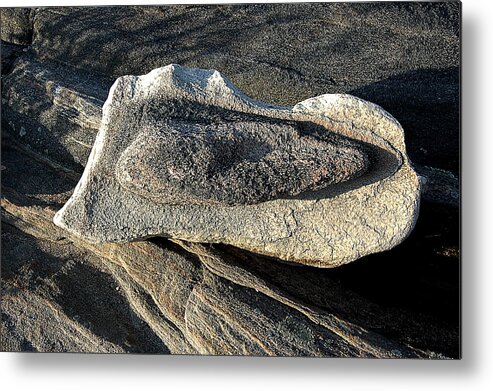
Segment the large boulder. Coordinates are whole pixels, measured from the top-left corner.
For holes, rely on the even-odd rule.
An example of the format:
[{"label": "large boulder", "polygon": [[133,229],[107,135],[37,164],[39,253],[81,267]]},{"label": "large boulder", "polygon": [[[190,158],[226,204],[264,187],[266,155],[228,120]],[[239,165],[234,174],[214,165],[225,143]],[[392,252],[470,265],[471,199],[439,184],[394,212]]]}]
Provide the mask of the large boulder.
[{"label": "large boulder", "polygon": [[56,224],[95,242],[128,241],[160,235],[197,242],[226,243],[258,253],[312,266],[332,267],[347,263],[368,254],[389,249],[401,242],[409,233],[416,221],[419,203],[420,182],[406,155],[403,130],[394,118],[377,106],[348,95],[324,95],[301,102],[293,107],[271,105],[250,99],[217,72],[170,65],[141,76],[124,76],[115,82],[104,105],[101,127],[83,176],[73,196],[55,218]]}]

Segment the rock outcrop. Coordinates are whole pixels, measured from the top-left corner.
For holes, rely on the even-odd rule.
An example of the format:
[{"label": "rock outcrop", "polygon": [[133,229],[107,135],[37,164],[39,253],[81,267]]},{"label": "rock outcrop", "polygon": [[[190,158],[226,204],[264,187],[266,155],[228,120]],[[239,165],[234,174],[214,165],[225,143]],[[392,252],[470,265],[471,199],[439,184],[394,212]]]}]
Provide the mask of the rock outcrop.
[{"label": "rock outcrop", "polygon": [[379,107],[348,95],[325,95],[303,101],[292,107],[275,106],[250,99],[216,71],[193,69],[170,65],[141,76],[123,76],[115,82],[104,105],[101,127],[83,176],[70,200],[55,217],[55,223],[75,234],[95,242],[130,241],[155,236],[162,236],[198,242],[223,243],[289,261],[320,267],[332,267],[347,263],[371,253],[390,249],[402,241],[414,226],[418,214],[420,187],[419,181],[406,156],[403,131],[397,121]]},{"label": "rock outcrop", "polygon": [[[354,3],[216,6],[57,8],[30,9],[19,31],[25,31],[26,40],[13,42],[13,35],[2,35],[2,262],[0,350],[18,351],[248,354],[353,357],[460,357],[460,299],[458,156],[459,124],[459,3]],[[143,73],[172,62],[189,67],[218,69],[251,98],[289,106],[316,95],[349,93],[381,105],[404,126],[407,151],[420,176],[426,176],[418,221],[408,240],[388,251],[370,255],[338,268],[322,269],[284,262],[230,246],[155,238],[136,242],[95,244],[54,225],[53,216],[69,199],[83,171],[101,123],[102,106],[114,81],[122,75]],[[1,8],[2,26],[16,25],[6,21],[10,14]]]}]

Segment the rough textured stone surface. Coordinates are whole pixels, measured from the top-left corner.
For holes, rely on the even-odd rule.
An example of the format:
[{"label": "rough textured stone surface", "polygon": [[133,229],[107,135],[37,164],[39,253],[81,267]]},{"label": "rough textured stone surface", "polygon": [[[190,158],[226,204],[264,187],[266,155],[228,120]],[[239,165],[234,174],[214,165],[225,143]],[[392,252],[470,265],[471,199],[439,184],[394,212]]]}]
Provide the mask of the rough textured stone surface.
[{"label": "rough textured stone surface", "polygon": [[2,258],[10,261],[2,263],[2,300],[1,304],[2,316],[2,350],[53,352],[94,352],[121,353],[125,352],[154,353],[169,353],[168,349],[147,324],[132,311],[117,278],[118,272],[107,266],[91,253],[77,248],[69,243],[63,246],[41,238],[34,240],[27,234],[5,224],[2,228]]},{"label": "rough textured stone surface", "polygon": [[22,45],[27,45],[31,43],[32,39],[34,10],[27,8],[0,8],[0,32],[1,40],[15,44]]},{"label": "rough textured stone surface", "polygon": [[34,23],[35,33],[33,49],[41,60],[64,64],[114,80],[121,75],[139,75],[168,64],[175,63],[189,67],[217,70],[231,79],[234,85],[255,99],[282,105],[292,105],[305,99],[327,93],[348,93],[378,104],[394,115],[407,131],[406,138],[411,160],[419,164],[445,169],[457,175],[459,168],[459,128],[460,2],[442,2],[417,4],[396,2],[387,4],[361,3],[264,4],[207,6],[120,7],[38,9]]},{"label": "rough textured stone surface", "polygon": [[[46,8],[33,10],[33,45],[9,51],[2,41],[2,74],[2,98],[12,97],[2,104],[2,136],[10,136],[2,141],[2,300],[1,350],[115,351],[193,353],[200,351],[252,354],[260,344],[281,353],[303,348],[307,355],[364,356],[393,357],[408,355],[411,348],[421,357],[460,357],[459,209],[448,195],[456,194],[459,156],[459,3],[443,3],[328,4],[296,5],[255,5],[212,7],[178,7]],[[404,127],[407,150],[420,175],[427,176],[417,225],[407,240],[395,248],[334,269],[302,267],[222,245],[205,245],[160,239],[131,243],[95,245],[69,234],[52,224],[53,213],[67,201],[83,170],[99,126],[102,105],[114,80],[121,75],[141,73],[171,63],[219,70],[250,96],[286,106],[323,93],[350,93],[381,105],[395,116]],[[265,338],[249,319],[261,320],[263,325],[281,314],[289,315],[295,324],[288,319]],[[335,326],[351,324],[346,345],[317,338],[343,332]],[[314,325],[320,314],[334,318],[330,331]],[[356,327],[366,330],[363,344],[355,344]],[[7,269],[12,271],[8,279],[24,282],[18,290],[6,283]],[[222,327],[233,332],[220,334],[206,332]],[[238,311],[230,298],[243,298]],[[56,85],[65,91],[53,100]],[[119,304],[117,309],[104,306],[106,301]],[[92,323],[97,312],[105,321]],[[86,284],[76,283],[79,271]],[[302,335],[312,336],[301,346]],[[72,266],[56,273],[68,261]],[[247,307],[255,312],[244,315]]]},{"label": "rough textured stone surface", "polygon": [[[47,174],[56,174],[69,185],[73,180],[70,174],[61,172],[41,158],[15,146],[5,147],[10,141],[4,140],[6,180],[2,200],[3,242],[2,255],[10,261],[2,264],[3,285],[2,318],[3,325],[2,344],[5,350],[129,352],[280,355],[334,356],[345,357],[441,357],[438,353],[411,348],[312,306],[307,306],[249,272],[240,279],[234,267],[234,257],[220,254],[198,244],[176,243],[191,251],[185,252],[172,244],[159,241],[96,245],[66,233],[51,223],[57,205],[67,197],[65,193],[55,194],[48,200],[40,193],[26,194],[21,188],[19,193],[12,188],[22,172],[29,183],[46,181],[33,167],[43,168]],[[38,253],[43,249],[42,263],[31,256]],[[20,311],[29,305],[29,318],[24,317]],[[58,322],[62,325],[63,333],[59,336]],[[23,165],[16,165],[16,160],[22,159]],[[28,237],[36,237],[35,243]]]},{"label": "rough textured stone surface", "polygon": [[[459,128],[460,2],[442,2],[417,4],[407,3],[372,4],[361,3],[307,4],[137,7],[86,7],[40,8],[31,10],[35,17],[29,27],[35,31],[33,44],[29,49],[45,64],[51,64],[46,70],[58,69],[67,72],[76,68],[81,72],[78,84],[98,85],[106,91],[101,95],[92,95],[104,100],[113,81],[122,75],[141,74],[171,63],[192,67],[218,70],[229,77],[238,88],[253,98],[282,105],[292,105],[307,98],[328,93],[348,93],[378,104],[393,115],[406,128],[406,143],[411,160],[421,165],[445,169],[457,176],[459,169]],[[24,99],[29,99],[28,86],[18,83],[16,89],[25,89]],[[23,142],[29,143],[28,127]],[[71,150],[77,147],[72,140]],[[87,140],[74,138],[87,144]]]},{"label": "rough textured stone surface", "polygon": [[21,142],[28,145],[34,150],[44,154],[72,169],[80,170],[87,160],[101,120],[102,105],[107,93],[104,82],[81,72],[74,72],[64,67],[56,66],[48,67],[36,61],[29,51],[18,59],[14,68],[2,81],[2,123],[10,128],[14,137]]},{"label": "rough textured stone surface", "polygon": [[348,95],[324,95],[301,102],[291,108],[270,105],[248,98],[217,72],[170,65],[141,76],[124,76],[115,82],[104,105],[101,127],[83,176],[70,200],[55,217],[56,224],[95,242],[126,241],[155,236],[173,237],[198,242],[227,243],[241,248],[295,262],[321,267],[332,267],[347,263],[367,254],[392,248],[406,237],[414,225],[418,213],[420,184],[406,157],[403,131],[397,121],[379,107]]},{"label": "rough textured stone surface", "polygon": [[[170,120],[165,109],[152,114],[156,116],[162,114],[165,121],[145,125],[128,148],[121,155],[115,168],[118,181],[125,188],[157,203],[170,204],[200,203],[205,204],[236,205],[254,204],[283,197],[294,196],[306,191],[317,190],[359,177],[368,170],[370,162],[362,146],[334,134],[324,138],[306,137],[301,123],[280,122],[260,117],[250,118],[239,113],[233,116],[226,112],[212,114],[209,108],[203,109],[203,118],[192,108],[193,112],[187,115],[186,122]],[[141,124],[145,117],[135,122]],[[328,133],[321,129],[319,133]]]},{"label": "rough textured stone surface", "polygon": [[460,191],[459,180],[451,173],[447,171],[430,167],[419,167],[419,173],[425,178],[424,182],[423,195],[427,201],[445,204],[449,204],[458,207],[460,203]]}]

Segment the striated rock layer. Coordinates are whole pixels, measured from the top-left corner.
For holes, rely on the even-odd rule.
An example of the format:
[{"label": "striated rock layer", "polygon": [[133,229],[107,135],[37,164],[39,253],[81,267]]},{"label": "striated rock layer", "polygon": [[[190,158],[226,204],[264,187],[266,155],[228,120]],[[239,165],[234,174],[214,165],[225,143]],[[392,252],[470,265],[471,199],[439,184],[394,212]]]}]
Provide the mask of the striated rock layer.
[{"label": "striated rock layer", "polygon": [[347,263],[368,254],[389,249],[402,241],[414,227],[419,205],[420,183],[406,156],[403,130],[395,119],[378,106],[348,95],[324,95],[303,101],[292,107],[275,106],[250,99],[217,72],[170,65],[141,76],[123,76],[115,82],[104,105],[102,123],[83,176],[71,198],[55,217],[55,223],[77,235],[95,242],[129,241],[154,236],[164,236],[196,242],[226,243],[265,255],[273,255],[281,259],[319,267],[332,267]]}]

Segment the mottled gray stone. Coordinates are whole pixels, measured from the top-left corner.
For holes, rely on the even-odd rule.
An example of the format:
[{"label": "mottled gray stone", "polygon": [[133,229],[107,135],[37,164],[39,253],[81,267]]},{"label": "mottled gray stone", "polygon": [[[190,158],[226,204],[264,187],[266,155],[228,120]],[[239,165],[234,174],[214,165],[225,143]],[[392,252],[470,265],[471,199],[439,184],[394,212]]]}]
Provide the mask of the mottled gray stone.
[{"label": "mottled gray stone", "polygon": [[[453,358],[460,358],[459,209],[450,206],[458,188],[446,177],[415,168],[419,174],[427,176],[418,223],[410,238],[393,250],[369,256],[342,268],[324,270],[290,264],[227,246],[189,243],[204,261],[192,263],[167,251],[170,242],[162,239],[118,244],[91,244],[51,224],[53,209],[63,206],[85,165],[101,120],[101,107],[115,78],[123,75],[144,73],[174,61],[189,67],[218,69],[250,97],[282,105],[292,105],[309,97],[327,93],[348,93],[381,105],[402,124],[406,132],[406,149],[413,163],[451,171],[457,178],[459,157],[460,2],[396,3],[355,3],[259,4],[214,6],[42,8],[35,11],[33,43],[25,53],[20,46],[13,55],[2,41],[2,98],[2,138],[8,133],[9,140],[2,139],[2,204],[12,215],[2,213],[2,289],[7,288],[7,269],[20,260],[33,267],[14,268],[11,280],[31,282],[18,296],[2,290],[2,324],[0,328],[1,350],[125,351],[140,352],[164,351],[162,343],[173,353],[216,352],[222,354],[253,353],[258,341],[286,355],[305,333],[300,330],[317,330],[321,316],[310,319],[291,313],[284,323],[278,316],[288,313],[286,296],[298,301],[297,310],[312,306],[314,313],[333,316],[338,334],[350,323],[346,346],[307,342],[303,348],[326,347],[322,350],[309,350],[306,355],[366,355],[367,339],[354,350],[358,328],[379,333],[377,357],[397,356],[404,346],[422,349],[430,359],[438,352]],[[72,258],[76,260],[69,272],[49,276],[45,271]],[[38,299],[39,288],[57,286],[63,281],[62,293]],[[135,333],[132,313],[143,320],[160,339],[142,329]],[[8,241],[8,223],[27,233]],[[100,314],[105,323],[95,330],[85,323]],[[75,319],[70,308],[96,302]],[[204,249],[215,250],[214,263],[204,254]],[[210,280],[206,268],[223,278]],[[265,330],[270,318],[276,331]],[[80,259],[93,270],[87,275]],[[388,339],[401,343],[399,348],[388,344]],[[248,296],[259,302],[249,306]],[[316,338],[328,334],[321,329]],[[221,335],[207,333],[215,328]],[[202,271],[208,280],[201,282]]]},{"label": "mottled gray stone", "polygon": [[29,8],[2,8],[0,11],[0,22],[1,39],[9,43],[24,45],[30,44],[32,40],[34,10]]},{"label": "mottled gray stone", "polygon": [[[144,128],[121,156],[116,167],[116,176],[121,185],[129,190],[159,203],[182,204],[193,203],[235,205],[255,204],[285,196],[298,195],[304,191],[319,189],[354,178],[365,172],[369,165],[369,158],[356,144],[333,135],[332,140],[328,141],[303,136],[301,124],[276,122],[261,117],[244,120],[237,114],[238,119],[226,122],[219,118],[217,122],[200,123],[176,121]],[[187,121],[197,121],[198,119],[189,117]],[[205,109],[205,120],[210,110]],[[168,116],[165,109],[162,117]],[[223,118],[228,119],[225,111]]]},{"label": "mottled gray stone", "polygon": [[40,153],[76,171],[81,171],[87,160],[101,121],[102,106],[111,84],[92,75],[81,72],[74,72],[68,68],[40,63],[28,52],[17,59],[12,71],[2,78],[2,120],[4,127],[13,138],[25,145],[29,145],[32,150]]},{"label": "mottled gray stone", "polygon": [[[71,198],[55,217],[56,224],[94,242],[125,241],[154,236],[172,237],[198,242],[225,243],[266,255],[274,255],[285,260],[321,267],[334,267],[354,260],[364,255],[388,249],[401,242],[414,226],[419,204],[420,183],[405,154],[403,130],[394,118],[377,106],[348,95],[324,95],[301,102],[293,107],[271,105],[248,98],[217,72],[170,65],[141,76],[123,76],[114,83],[104,107],[101,127],[83,176]],[[286,163],[279,162],[272,173],[266,173],[258,161],[240,181],[241,186],[251,186],[247,191],[241,192],[235,187],[217,191],[221,184],[233,186],[239,170],[207,184],[206,166],[217,149],[208,137],[217,140],[229,127],[230,131],[271,142],[268,150],[274,146],[286,155]],[[188,132],[192,135],[203,134],[197,156],[192,158],[180,148],[192,148],[183,135]],[[304,153],[308,161],[298,180],[290,183],[297,173],[293,167]],[[265,142],[254,144],[248,154],[263,154]],[[194,176],[197,170],[199,184],[192,181],[181,183],[180,177]],[[168,149],[177,139],[181,146],[173,153]],[[240,165],[248,160],[245,153],[227,159],[241,158]],[[275,172],[289,172],[288,178],[276,178]],[[327,150],[327,156],[317,155],[317,148]],[[324,167],[331,174],[324,176],[320,173]],[[173,182],[161,172],[175,177]],[[263,176],[266,182],[255,180]]]},{"label": "mottled gray stone", "polygon": [[406,131],[407,152],[413,162],[447,170],[457,175],[459,167],[460,26],[461,2],[351,2],[247,4],[149,7],[68,7],[36,9],[33,50],[43,63],[65,64],[95,75],[107,75],[113,81],[122,75],[139,75],[171,63],[197,68],[218,70],[249,96],[262,101],[283,105],[293,105],[305,99],[327,93],[348,93],[380,105],[397,119]]}]

